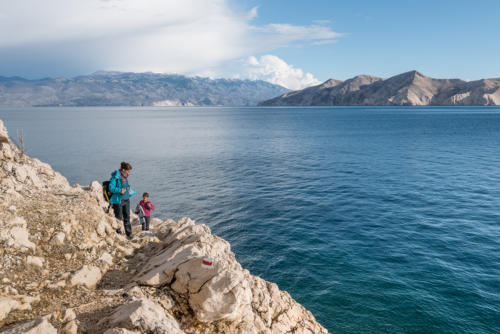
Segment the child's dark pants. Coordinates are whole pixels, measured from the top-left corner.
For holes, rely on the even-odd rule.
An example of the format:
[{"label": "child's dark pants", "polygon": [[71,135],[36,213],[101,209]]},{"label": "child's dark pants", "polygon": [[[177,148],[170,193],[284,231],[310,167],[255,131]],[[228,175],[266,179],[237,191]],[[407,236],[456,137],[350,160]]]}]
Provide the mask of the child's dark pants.
[{"label": "child's dark pants", "polygon": [[145,216],[144,218],[144,222],[142,230],[149,230],[150,222],[151,217],[149,216]]}]

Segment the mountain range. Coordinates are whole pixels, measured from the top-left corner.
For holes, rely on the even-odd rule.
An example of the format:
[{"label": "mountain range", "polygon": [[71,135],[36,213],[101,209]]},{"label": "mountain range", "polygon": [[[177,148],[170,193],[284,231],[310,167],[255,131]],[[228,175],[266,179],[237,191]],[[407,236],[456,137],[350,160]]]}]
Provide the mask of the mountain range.
[{"label": "mountain range", "polygon": [[403,106],[434,105],[500,105],[500,78],[471,81],[465,81],[458,79],[435,79],[424,75],[417,71],[410,71],[386,79],[367,75],[360,75],[345,81],[330,79],[319,85],[292,92],[287,92],[277,97],[258,103],[262,106],[316,106],[339,105],[388,105]]},{"label": "mountain range", "polygon": [[30,80],[19,77],[0,77],[0,106],[170,106],[254,106],[259,102],[287,92],[286,88],[263,81],[242,80],[234,79],[214,79],[177,75],[146,73],[104,72],[100,71],[90,75],[67,78],[49,78]]}]

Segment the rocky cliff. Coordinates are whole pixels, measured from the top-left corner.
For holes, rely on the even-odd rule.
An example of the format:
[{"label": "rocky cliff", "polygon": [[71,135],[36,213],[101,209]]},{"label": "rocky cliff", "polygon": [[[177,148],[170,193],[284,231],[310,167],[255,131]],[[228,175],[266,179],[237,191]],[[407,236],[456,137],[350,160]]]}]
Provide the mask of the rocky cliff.
[{"label": "rocky cliff", "polygon": [[270,98],[288,91],[286,88],[263,81],[220,79],[214,79],[176,75],[144,73],[97,72],[91,75],[81,76],[70,78],[47,78],[35,80],[29,80],[18,77],[0,77],[0,106],[18,107],[23,106],[254,106],[260,101]]},{"label": "rocky cliff", "polygon": [[331,79],[320,85],[293,92],[289,92],[269,100],[263,101],[258,105],[267,106],[304,106],[349,105],[381,105],[386,106],[390,105],[405,106],[430,105],[500,105],[500,78],[494,79],[484,79],[476,81],[464,81],[457,79],[434,79],[426,76],[416,71],[411,71],[387,79],[364,75],[359,76],[343,81]]},{"label": "rocky cliff", "polygon": [[[196,224],[187,217],[178,221],[153,219],[153,231],[140,232],[134,227],[137,237],[131,242],[114,231],[121,223],[106,212],[100,184],[94,181],[90,186],[69,185],[66,179],[45,163],[27,156],[11,142],[0,120],[0,256],[0,333],[104,333],[108,334],[157,333],[328,333],[309,312],[275,284],[252,275],[237,262],[228,242],[212,234],[206,225]],[[214,259],[212,265],[201,264],[204,258]]]}]

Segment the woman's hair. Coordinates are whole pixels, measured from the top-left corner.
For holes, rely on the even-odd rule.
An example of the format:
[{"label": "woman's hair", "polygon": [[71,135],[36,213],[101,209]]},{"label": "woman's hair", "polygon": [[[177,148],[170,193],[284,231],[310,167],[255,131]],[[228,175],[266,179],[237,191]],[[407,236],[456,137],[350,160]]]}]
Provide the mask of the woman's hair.
[{"label": "woman's hair", "polygon": [[121,162],[121,167],[119,167],[123,170],[132,170],[132,166],[129,163],[125,162]]},{"label": "woman's hair", "polygon": [[144,192],[142,196],[145,197],[149,197],[149,195],[146,191],[145,194]]}]

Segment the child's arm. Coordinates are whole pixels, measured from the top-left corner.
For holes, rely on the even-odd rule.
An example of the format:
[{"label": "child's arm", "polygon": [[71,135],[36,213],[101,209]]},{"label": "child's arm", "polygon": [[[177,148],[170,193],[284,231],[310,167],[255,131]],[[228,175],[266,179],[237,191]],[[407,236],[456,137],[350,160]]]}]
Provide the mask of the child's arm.
[{"label": "child's arm", "polygon": [[150,210],[155,210],[154,204],[153,203],[149,201],[148,204]]}]

